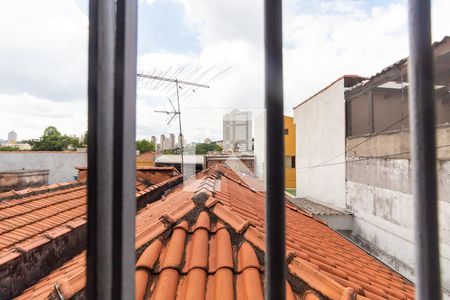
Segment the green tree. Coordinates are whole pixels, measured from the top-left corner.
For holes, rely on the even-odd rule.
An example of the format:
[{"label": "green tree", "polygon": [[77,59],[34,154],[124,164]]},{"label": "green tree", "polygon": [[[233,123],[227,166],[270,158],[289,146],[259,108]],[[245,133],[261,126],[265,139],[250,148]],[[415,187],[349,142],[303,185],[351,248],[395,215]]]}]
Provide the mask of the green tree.
[{"label": "green tree", "polygon": [[84,135],[83,134],[82,141],[83,147],[87,147],[88,143],[88,133],[87,129]]},{"label": "green tree", "polygon": [[81,146],[81,143],[78,138],[65,135],[63,135],[58,131],[56,127],[52,126],[48,126],[45,130],[43,134],[40,139],[33,144],[32,150],[37,151],[62,151],[71,149],[75,149]]},{"label": "green tree", "polygon": [[215,151],[219,152],[223,150],[222,147],[221,147],[215,143],[210,143],[208,144],[204,143],[200,143],[196,145],[195,152],[197,154],[206,154],[211,151]]},{"label": "green tree", "polygon": [[0,146],[0,151],[19,151],[20,149],[16,147],[8,146]]},{"label": "green tree", "polygon": [[137,140],[136,143],[136,149],[140,151],[140,153],[143,153],[155,151],[155,146],[151,141],[144,139],[140,140]]},{"label": "green tree", "polygon": [[25,144],[29,144],[32,148],[38,141],[39,143],[39,139],[30,139],[28,140],[22,140],[21,143]]}]

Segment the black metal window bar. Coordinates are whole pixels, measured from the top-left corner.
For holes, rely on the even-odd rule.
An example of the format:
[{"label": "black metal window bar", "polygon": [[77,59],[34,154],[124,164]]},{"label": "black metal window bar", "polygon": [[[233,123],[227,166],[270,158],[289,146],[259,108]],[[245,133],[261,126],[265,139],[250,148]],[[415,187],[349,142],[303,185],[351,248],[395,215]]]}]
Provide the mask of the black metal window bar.
[{"label": "black metal window bar", "polygon": [[[91,0],[89,8],[89,49],[88,114],[89,143],[88,156],[88,234],[87,257],[87,295],[89,299],[132,299],[134,295],[134,274],[135,252],[134,246],[135,224],[135,136],[137,29],[137,0]],[[411,98],[410,110],[412,135],[413,191],[415,202],[417,299],[440,299],[438,234],[437,229],[437,204],[435,164],[435,134],[434,121],[432,60],[430,22],[430,0],[409,0],[409,7]],[[264,16],[265,58],[265,105],[268,125],[266,131],[266,149],[267,163],[265,289],[266,299],[284,299],[286,278],[285,251],[284,174],[283,149],[283,79],[282,46],[282,0],[265,0]]]}]

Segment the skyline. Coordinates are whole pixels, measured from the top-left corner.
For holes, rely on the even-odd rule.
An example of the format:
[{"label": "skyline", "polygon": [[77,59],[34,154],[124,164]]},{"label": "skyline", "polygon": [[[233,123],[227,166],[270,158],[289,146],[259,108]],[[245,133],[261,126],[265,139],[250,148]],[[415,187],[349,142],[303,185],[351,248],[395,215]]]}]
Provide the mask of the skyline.
[{"label": "skyline", "polygon": [[[183,130],[188,140],[217,139],[222,136],[222,116],[233,108],[242,110],[261,111],[263,104],[262,4],[256,0],[243,2],[183,0],[140,0],[139,4],[138,71],[183,66],[190,68],[197,66],[222,68],[231,67],[225,76],[212,83],[211,89],[197,92],[195,96],[181,102],[183,114]],[[1,4],[0,15],[0,37],[8,41],[0,51],[0,120],[0,132],[8,132],[13,128],[25,139],[39,137],[47,126],[54,125],[63,133],[81,135],[86,130],[87,110],[86,84],[87,80],[87,0],[60,1],[54,0],[39,1],[20,0]],[[292,108],[327,84],[345,74],[372,75],[407,55],[406,1],[301,1],[287,0],[284,7],[285,114],[292,115]],[[158,93],[142,83],[138,83],[137,116],[137,138],[147,138],[176,131],[176,127],[165,126],[165,117],[153,112],[157,109],[170,108],[165,94]],[[450,24],[446,14],[450,7],[450,2],[443,0],[435,0],[433,4],[433,40],[441,40]],[[8,28],[17,28],[13,38]]]}]

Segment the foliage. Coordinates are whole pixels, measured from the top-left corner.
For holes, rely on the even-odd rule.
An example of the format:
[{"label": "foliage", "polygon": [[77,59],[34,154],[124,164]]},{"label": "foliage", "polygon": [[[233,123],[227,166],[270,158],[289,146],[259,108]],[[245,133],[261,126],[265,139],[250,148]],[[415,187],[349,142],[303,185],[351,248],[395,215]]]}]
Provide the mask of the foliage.
[{"label": "foliage", "polygon": [[30,139],[28,140],[22,140],[21,143],[25,144],[29,144],[32,148],[38,141],[39,143],[39,139]]},{"label": "foliage", "polygon": [[215,143],[210,143],[208,144],[204,143],[200,143],[196,145],[195,152],[197,154],[206,154],[211,151],[215,151],[219,152],[223,150],[222,147],[221,147]]},{"label": "foliage", "polygon": [[85,133],[82,137],[82,143],[84,147],[87,147],[88,143],[88,133],[87,129]]},{"label": "foliage", "polygon": [[39,140],[33,143],[32,150],[37,151],[58,151],[71,150],[83,146],[78,138],[65,135],[63,135],[58,131],[56,127],[52,126],[48,126],[45,130],[43,134]]},{"label": "foliage", "polygon": [[137,140],[136,143],[136,149],[140,151],[140,153],[143,153],[155,151],[155,145],[151,141],[144,139],[140,140]]},{"label": "foliage", "polygon": [[19,151],[20,149],[16,147],[10,146],[0,146],[0,151]]}]

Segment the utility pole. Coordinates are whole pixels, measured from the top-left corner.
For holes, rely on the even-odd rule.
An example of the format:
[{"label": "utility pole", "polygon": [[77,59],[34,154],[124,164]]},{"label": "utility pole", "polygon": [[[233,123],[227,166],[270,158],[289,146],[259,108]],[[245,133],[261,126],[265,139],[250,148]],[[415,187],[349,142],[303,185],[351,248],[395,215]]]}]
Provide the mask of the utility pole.
[{"label": "utility pole", "polygon": [[175,79],[176,89],[177,102],[178,110],[179,129],[180,150],[181,152],[181,163],[180,170],[181,168],[181,173],[184,174],[183,171],[184,166],[183,143],[182,127],[181,120],[181,114],[179,96],[179,86],[178,81],[179,80]]},{"label": "utility pole", "polygon": [[177,109],[176,110],[171,101],[169,97],[170,104],[172,105],[173,111],[155,111],[155,112],[168,114],[173,116],[169,121],[168,124],[178,115],[179,125],[180,153],[181,151],[181,164],[180,169],[182,174],[184,175],[184,154],[183,156],[184,148],[183,142],[182,125],[181,119],[180,98],[179,91],[180,85],[186,85],[193,86],[199,88],[210,88],[210,86],[205,84],[200,84],[198,83],[175,79],[143,74],[138,72],[137,77],[145,78],[153,80],[171,82],[175,83],[176,87]]}]

